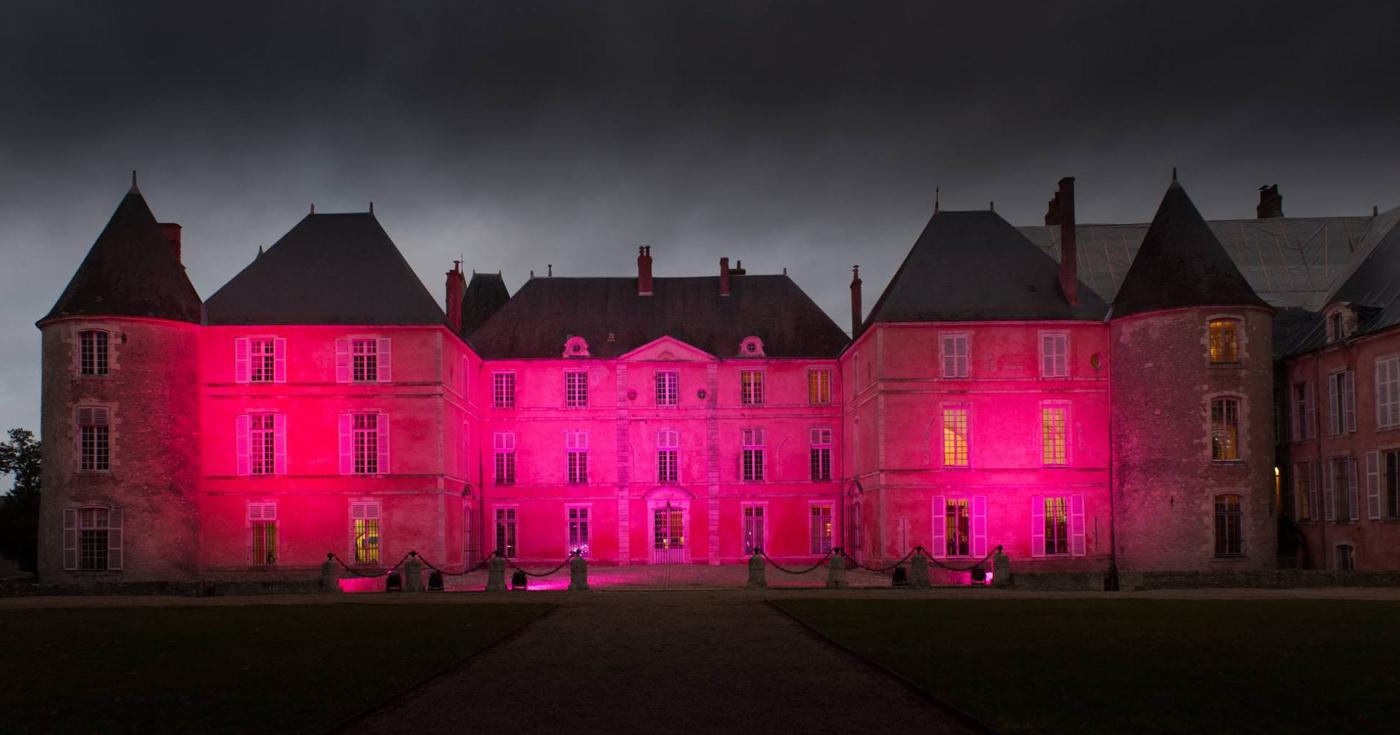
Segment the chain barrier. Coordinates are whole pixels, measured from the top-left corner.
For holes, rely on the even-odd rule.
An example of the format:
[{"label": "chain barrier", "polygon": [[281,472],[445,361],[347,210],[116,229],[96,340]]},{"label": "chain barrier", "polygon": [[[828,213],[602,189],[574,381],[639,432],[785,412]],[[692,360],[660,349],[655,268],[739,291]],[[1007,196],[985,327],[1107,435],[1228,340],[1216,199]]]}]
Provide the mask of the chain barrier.
[{"label": "chain barrier", "polygon": [[809,573],[823,566],[835,552],[829,551],[814,564],[808,568],[797,570],[792,570],[784,567],[778,563],[769,556],[761,548],[757,551],[765,560],[770,565],[775,569],[781,572],[792,575],[800,575]]},{"label": "chain barrier", "polygon": [[502,557],[511,568],[524,574],[528,577],[547,577],[559,571],[569,564],[575,554],[569,554],[559,565],[547,572],[540,573],[528,571],[514,563],[507,557]]},{"label": "chain barrier", "polygon": [[997,553],[1002,550],[1002,546],[998,545],[989,553],[980,560],[973,562],[966,566],[957,566],[946,564],[935,558],[930,557],[930,561],[942,568],[951,571],[970,571],[976,567],[983,565]]},{"label": "chain barrier", "polygon": [[953,565],[945,563],[934,557],[923,546],[916,546],[902,558],[891,565],[883,567],[872,567],[861,563],[841,549],[840,552],[854,567],[877,573],[884,573],[889,572],[908,561],[915,553],[922,552],[929,561],[935,565],[949,571],[970,571],[975,568],[983,565],[1003,548],[999,545],[981,559],[966,565]]},{"label": "chain barrier", "polygon": [[416,553],[412,552],[407,553],[395,564],[378,572],[374,572],[370,573],[362,572],[348,565],[335,553],[331,552],[327,556],[333,559],[343,568],[352,575],[362,578],[376,578],[386,576],[400,566],[406,560]]},{"label": "chain barrier", "polygon": [[923,551],[923,546],[917,546],[902,558],[891,565],[886,567],[872,567],[861,563],[851,556],[843,549],[840,550],[843,557],[852,565],[857,568],[876,573],[884,573],[889,572],[901,565],[911,558],[916,552]]},{"label": "chain barrier", "polygon": [[[468,568],[464,568],[464,571],[459,573],[449,573],[434,565],[421,555],[417,555],[417,558],[427,567],[432,570],[437,572],[445,578],[450,577],[460,577],[468,575],[487,566],[488,560],[484,559],[480,561],[474,566]],[[409,553],[414,555],[414,552]]]}]

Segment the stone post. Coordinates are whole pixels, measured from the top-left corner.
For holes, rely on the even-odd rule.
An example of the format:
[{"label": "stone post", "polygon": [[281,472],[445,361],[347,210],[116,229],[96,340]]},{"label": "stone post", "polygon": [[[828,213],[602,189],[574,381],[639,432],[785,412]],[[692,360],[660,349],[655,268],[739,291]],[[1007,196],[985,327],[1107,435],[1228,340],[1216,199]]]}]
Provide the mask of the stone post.
[{"label": "stone post", "polygon": [[338,564],[334,561],[333,554],[328,553],[326,560],[320,567],[320,579],[321,591],[324,593],[337,593],[341,591],[339,584],[339,569]]},{"label": "stone post", "polygon": [[847,587],[844,555],[839,550],[832,555],[828,568],[828,579],[825,587],[831,589],[843,589]]},{"label": "stone post", "polygon": [[588,581],[587,562],[581,554],[575,554],[569,563],[570,577],[570,583],[568,589],[571,591],[585,591],[589,590]]},{"label": "stone post", "polygon": [[422,574],[423,564],[416,554],[416,552],[410,552],[409,557],[404,564],[404,592],[419,592],[423,591],[423,583]]},{"label": "stone post", "polygon": [[1009,558],[1004,552],[1002,547],[998,546],[992,558],[993,566],[993,573],[992,586],[996,588],[1003,588],[1011,586],[1012,578],[1011,563]]},{"label": "stone post", "polygon": [[766,588],[766,571],[765,562],[760,552],[756,550],[748,561],[748,578],[746,587],[751,589],[756,588]]},{"label": "stone post", "polygon": [[485,592],[502,592],[506,591],[505,577],[505,559],[498,554],[494,554],[488,562],[488,578]]},{"label": "stone post", "polygon": [[924,555],[922,548],[917,548],[911,559],[910,566],[910,575],[909,580],[911,588],[920,589],[926,589],[930,587],[929,570],[928,557]]}]

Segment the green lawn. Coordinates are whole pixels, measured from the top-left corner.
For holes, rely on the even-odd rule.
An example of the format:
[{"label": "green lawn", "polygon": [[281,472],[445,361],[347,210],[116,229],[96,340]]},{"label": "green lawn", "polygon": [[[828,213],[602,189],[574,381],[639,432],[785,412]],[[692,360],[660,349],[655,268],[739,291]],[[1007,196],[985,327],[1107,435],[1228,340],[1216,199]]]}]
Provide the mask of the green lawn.
[{"label": "green lawn", "polygon": [[1310,733],[1397,732],[1400,724],[1400,603],[1311,600],[1099,600],[1067,599],[927,600],[836,600],[794,599],[774,603],[838,642],[861,652],[994,727],[1010,733],[1269,733]]},{"label": "green lawn", "polygon": [[319,732],[371,705],[388,699],[542,614],[551,606],[539,604],[401,605],[323,604],[302,606],[238,606],[0,610],[0,732],[169,732],[246,733]]}]

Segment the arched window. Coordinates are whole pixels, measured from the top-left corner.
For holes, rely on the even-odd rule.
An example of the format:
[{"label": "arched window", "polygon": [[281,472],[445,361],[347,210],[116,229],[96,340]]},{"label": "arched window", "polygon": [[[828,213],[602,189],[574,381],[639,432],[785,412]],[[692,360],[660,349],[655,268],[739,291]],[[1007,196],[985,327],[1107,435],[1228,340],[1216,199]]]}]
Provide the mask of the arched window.
[{"label": "arched window", "polygon": [[1230,364],[1239,362],[1239,320],[1231,318],[1217,318],[1209,320],[1208,327],[1208,339],[1210,362],[1214,364]]},{"label": "arched window", "polygon": [[1213,398],[1210,403],[1211,425],[1211,456],[1213,461],[1238,461],[1240,457],[1239,443],[1240,405],[1239,399],[1231,397]]},{"label": "arched window", "polygon": [[1219,495],[1215,499],[1215,557],[1241,556],[1243,552],[1242,535],[1242,511],[1240,494]]},{"label": "arched window", "polygon": [[1336,547],[1335,566],[1337,571],[1355,571],[1355,550],[1353,546],[1349,544],[1341,544]]}]

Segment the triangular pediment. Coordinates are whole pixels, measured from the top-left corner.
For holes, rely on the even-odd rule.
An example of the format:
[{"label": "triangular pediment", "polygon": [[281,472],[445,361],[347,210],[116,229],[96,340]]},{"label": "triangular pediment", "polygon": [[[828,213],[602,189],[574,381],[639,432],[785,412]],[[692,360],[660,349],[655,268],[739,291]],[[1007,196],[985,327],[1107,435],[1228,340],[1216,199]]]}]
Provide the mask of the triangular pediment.
[{"label": "triangular pediment", "polygon": [[715,356],[686,343],[672,337],[664,336],[620,356],[618,360],[631,362],[650,361],[711,362],[718,360]]}]

